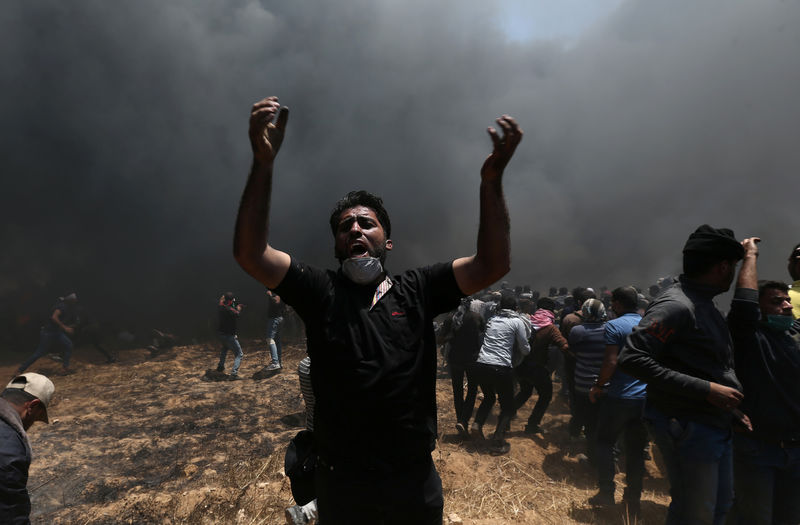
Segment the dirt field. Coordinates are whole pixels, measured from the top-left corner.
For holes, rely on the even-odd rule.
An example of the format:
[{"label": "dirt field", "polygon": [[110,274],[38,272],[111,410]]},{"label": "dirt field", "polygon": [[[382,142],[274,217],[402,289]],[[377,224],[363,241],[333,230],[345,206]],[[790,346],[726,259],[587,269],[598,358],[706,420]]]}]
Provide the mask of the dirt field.
[{"label": "dirt field", "polygon": [[[303,405],[295,366],[305,353],[301,346],[286,346],[283,372],[257,382],[250,377],[270,360],[262,341],[244,341],[245,356],[240,374],[246,379],[234,382],[209,382],[201,379],[206,369],[215,367],[217,352],[215,345],[178,346],[153,359],[147,349],[122,352],[119,362],[108,365],[84,361],[80,349],[74,362],[76,374],[53,378],[57,391],[50,413],[52,425],[35,424],[30,433],[34,457],[29,479],[34,524],[285,524],[284,509],[293,503],[287,480],[282,473],[284,448],[302,424]],[[575,459],[584,444],[568,440],[565,402],[557,395],[543,422],[544,435],[532,438],[521,432],[535,396],[512,424],[509,455],[492,457],[483,443],[457,438],[449,379],[440,373],[438,389],[440,439],[434,458],[444,483],[446,524],[456,515],[467,525],[522,524],[627,524],[620,508],[596,511],[584,502],[596,492],[594,474]],[[648,462],[642,506],[644,524],[663,523],[668,502],[667,484],[653,462]],[[44,358],[29,370],[49,374],[58,371],[60,365]],[[3,378],[11,377],[14,367],[10,363],[0,369]],[[493,430],[497,406],[485,429]],[[625,476],[618,475],[618,501]]]}]

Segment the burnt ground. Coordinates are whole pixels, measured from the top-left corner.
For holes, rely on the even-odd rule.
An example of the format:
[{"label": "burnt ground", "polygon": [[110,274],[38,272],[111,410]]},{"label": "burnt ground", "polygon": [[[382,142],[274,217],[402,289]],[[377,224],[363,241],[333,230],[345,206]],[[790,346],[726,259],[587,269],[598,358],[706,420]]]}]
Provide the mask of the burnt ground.
[{"label": "burnt ground", "polygon": [[[284,509],[293,503],[288,483],[282,471],[285,446],[303,423],[303,405],[295,366],[305,354],[301,345],[285,346],[284,371],[263,380],[251,379],[270,359],[263,341],[244,341],[245,356],[240,373],[245,380],[217,382],[202,380],[206,369],[216,366],[216,344],[175,347],[153,358],[145,348],[123,351],[117,364],[102,364],[83,358],[80,348],[73,363],[77,373],[58,377],[59,364],[45,358],[29,370],[52,375],[57,393],[49,411],[52,425],[35,424],[29,432],[34,455],[29,482],[33,508],[33,524],[284,524]],[[445,523],[455,513],[465,524],[486,525],[506,523],[555,524],[626,524],[621,508],[594,510],[584,502],[596,492],[593,472],[575,459],[584,444],[568,439],[566,405],[558,393],[543,422],[544,434],[531,437],[520,432],[536,396],[522,409],[509,434],[511,450],[507,456],[491,457],[483,441],[462,441],[456,434],[449,377],[440,373],[438,389],[440,440],[433,457],[442,477],[445,496]],[[661,523],[665,518],[669,487],[654,463],[649,461],[643,504],[643,523]],[[0,372],[10,378],[15,364],[5,363]],[[493,430],[497,408],[485,428]],[[625,476],[618,475],[618,501]]]}]

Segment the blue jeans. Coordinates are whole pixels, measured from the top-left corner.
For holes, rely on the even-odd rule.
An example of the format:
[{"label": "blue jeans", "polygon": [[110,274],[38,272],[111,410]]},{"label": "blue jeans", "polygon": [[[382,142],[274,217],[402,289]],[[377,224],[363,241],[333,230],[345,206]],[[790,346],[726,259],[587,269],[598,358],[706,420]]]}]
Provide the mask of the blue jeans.
[{"label": "blue jeans", "polygon": [[732,431],[679,418],[670,418],[651,406],[645,409],[645,419],[664,460],[670,485],[671,503],[668,510],[666,525],[722,525],[732,505],[733,495]]},{"label": "blue jeans", "polygon": [[69,337],[63,332],[59,330],[57,331],[48,330],[43,328],[40,333],[40,340],[35,352],[18,368],[18,373],[22,373],[36,361],[49,352],[60,349],[64,368],[68,368],[71,355],[73,344]]},{"label": "blue jeans", "polygon": [[786,525],[800,523],[800,447],[782,448],[778,443],[768,443],[737,432],[734,437],[735,504],[729,524],[754,525]]},{"label": "blue jeans", "polygon": [[272,363],[280,365],[281,364],[282,350],[279,327],[283,320],[283,317],[269,318],[267,324],[268,328],[267,335],[269,344]]},{"label": "blue jeans", "polygon": [[643,419],[644,399],[623,399],[605,396],[599,400],[598,417],[597,421],[595,459],[598,472],[598,484],[601,492],[613,494],[615,489],[614,476],[615,472],[614,459],[614,446],[620,434],[624,435],[626,477],[626,487],[624,491],[624,499],[628,501],[640,501],[644,471],[644,449],[647,443],[647,431]]},{"label": "blue jeans", "polygon": [[218,368],[220,371],[224,370],[225,362],[228,350],[233,352],[235,357],[232,372],[233,376],[237,374],[243,357],[243,352],[239,343],[237,336],[233,335],[221,334],[221,332],[218,336],[223,345],[221,350]]}]

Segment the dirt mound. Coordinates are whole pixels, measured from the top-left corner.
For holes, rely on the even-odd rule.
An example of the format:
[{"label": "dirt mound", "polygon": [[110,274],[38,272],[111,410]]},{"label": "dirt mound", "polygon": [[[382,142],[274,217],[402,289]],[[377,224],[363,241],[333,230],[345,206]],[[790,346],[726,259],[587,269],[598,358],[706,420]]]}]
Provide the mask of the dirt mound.
[{"label": "dirt mound", "polygon": [[[30,433],[34,456],[29,482],[33,508],[32,521],[38,524],[184,523],[189,524],[284,524],[284,508],[294,503],[282,467],[286,444],[304,424],[304,410],[296,370],[305,350],[300,346],[284,346],[284,369],[258,382],[249,377],[270,361],[265,342],[247,341],[239,381],[203,381],[203,371],[217,362],[217,348],[203,345],[173,347],[152,359],[147,349],[123,352],[118,363],[99,365],[75,361],[76,374],[54,378],[57,390],[50,414],[52,425],[35,424]],[[521,432],[536,396],[521,411],[508,434],[511,450],[504,456],[490,456],[487,443],[477,439],[462,440],[456,432],[449,378],[441,373],[438,383],[440,441],[433,456],[442,478],[445,496],[445,516],[458,516],[464,524],[485,525],[508,523],[551,524],[591,523],[625,524],[620,507],[597,512],[584,503],[595,491],[595,475],[576,459],[584,444],[569,440],[564,401],[557,395],[542,425],[544,433],[531,436]],[[652,462],[648,462],[643,508],[644,523],[663,523],[668,501],[667,484]],[[57,372],[60,365],[43,360],[32,371]],[[5,366],[0,372],[10,378],[14,366]],[[494,417],[487,422],[486,431],[493,431]],[[624,475],[618,476],[619,500]]]}]

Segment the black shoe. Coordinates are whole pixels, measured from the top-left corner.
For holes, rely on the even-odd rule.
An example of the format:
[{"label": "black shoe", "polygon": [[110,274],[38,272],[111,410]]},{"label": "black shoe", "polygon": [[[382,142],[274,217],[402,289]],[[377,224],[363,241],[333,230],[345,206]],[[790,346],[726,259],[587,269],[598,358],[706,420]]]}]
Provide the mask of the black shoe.
[{"label": "black shoe", "polygon": [[589,498],[588,501],[589,504],[595,507],[607,507],[615,505],[614,497],[613,493],[603,492],[605,491],[600,491],[595,495]]},{"label": "black shoe", "polygon": [[526,434],[543,434],[543,431],[539,425],[526,425],[524,432]]},{"label": "black shoe", "polygon": [[501,440],[493,440],[489,445],[489,451],[491,455],[502,455],[507,454],[510,450],[510,445],[507,441]]}]

